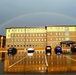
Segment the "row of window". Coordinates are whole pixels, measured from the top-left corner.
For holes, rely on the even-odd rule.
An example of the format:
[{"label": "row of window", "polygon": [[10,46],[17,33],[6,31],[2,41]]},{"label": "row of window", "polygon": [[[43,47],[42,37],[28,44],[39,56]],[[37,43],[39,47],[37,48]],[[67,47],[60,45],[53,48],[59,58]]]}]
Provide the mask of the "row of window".
[{"label": "row of window", "polygon": [[[12,34],[11,36],[13,37],[14,36],[18,37],[21,36],[46,36],[46,34]],[[10,36],[9,34],[8,37]]]},{"label": "row of window", "polygon": [[[28,29],[24,28],[26,29],[13,29],[12,28],[12,32],[21,32],[28,31],[39,30],[43,30],[44,32],[44,29]],[[11,30],[9,29],[8,30],[9,33]]]},{"label": "row of window", "polygon": [[[56,40],[70,40],[70,38],[56,38]],[[53,40],[53,38],[50,38],[50,40]]]},{"label": "row of window", "polygon": [[[21,32],[27,30],[45,30],[43,29],[28,29],[24,28],[26,29],[12,29],[12,32],[17,32],[15,31]],[[62,29],[63,30],[69,30],[69,27],[56,27],[56,30]],[[50,29],[53,29],[53,27],[50,27]],[[10,29],[8,29],[8,32],[10,32]]]},{"label": "row of window", "polygon": [[[13,39],[12,40],[8,40],[8,42],[12,42],[10,41],[15,42],[24,42],[25,40],[26,39]],[[26,40],[27,41],[46,41],[46,39],[27,39]]]},{"label": "row of window", "polygon": [[[20,36],[24,37],[22,36],[46,36],[46,34],[12,34],[11,36],[13,37],[14,36],[18,37]],[[69,36],[71,34],[68,32],[62,33],[56,32],[56,35],[62,35]],[[53,35],[53,33],[50,33],[50,35]],[[10,37],[10,35],[7,36]]]},{"label": "row of window", "polygon": [[[36,42],[41,41],[39,42],[43,41],[43,42],[47,40],[45,39],[26,39],[27,43],[28,41],[32,42],[30,41],[34,42],[38,41]],[[14,39],[10,40],[7,40],[7,42],[12,42],[10,41],[15,42],[25,42],[25,39]],[[56,40],[54,39],[59,40],[70,40],[70,38],[58,38],[60,37],[57,38],[53,39],[55,38],[50,38],[50,40]]]},{"label": "row of window", "polygon": [[[25,45],[7,45],[7,47],[25,47]],[[45,46],[47,44],[39,44],[35,45],[26,45],[27,47],[31,46],[35,47],[40,46]]]}]

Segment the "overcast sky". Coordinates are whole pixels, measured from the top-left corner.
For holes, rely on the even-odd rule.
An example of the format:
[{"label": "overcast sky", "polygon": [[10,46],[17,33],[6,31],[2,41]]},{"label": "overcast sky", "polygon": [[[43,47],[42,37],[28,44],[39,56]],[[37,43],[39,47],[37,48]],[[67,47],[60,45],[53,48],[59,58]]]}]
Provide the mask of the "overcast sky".
[{"label": "overcast sky", "polygon": [[21,27],[26,26],[34,27],[49,25],[76,25],[76,0],[0,0],[0,35],[5,35],[5,28],[8,27],[23,26]]}]

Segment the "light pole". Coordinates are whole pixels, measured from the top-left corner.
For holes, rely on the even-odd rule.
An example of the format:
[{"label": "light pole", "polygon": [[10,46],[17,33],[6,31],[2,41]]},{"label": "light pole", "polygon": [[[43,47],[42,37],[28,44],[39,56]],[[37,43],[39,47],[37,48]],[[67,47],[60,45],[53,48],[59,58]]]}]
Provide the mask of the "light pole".
[{"label": "light pole", "polygon": [[27,52],[25,51],[26,49],[26,27],[25,25],[24,32],[24,52]]},{"label": "light pole", "polygon": [[46,47],[47,45],[47,26],[45,26],[46,34]]},{"label": "light pole", "polygon": [[[45,26],[46,34],[46,48],[47,46],[47,26]],[[48,72],[48,65],[46,65],[46,72]],[[48,64],[48,57],[45,55],[47,62]]]}]

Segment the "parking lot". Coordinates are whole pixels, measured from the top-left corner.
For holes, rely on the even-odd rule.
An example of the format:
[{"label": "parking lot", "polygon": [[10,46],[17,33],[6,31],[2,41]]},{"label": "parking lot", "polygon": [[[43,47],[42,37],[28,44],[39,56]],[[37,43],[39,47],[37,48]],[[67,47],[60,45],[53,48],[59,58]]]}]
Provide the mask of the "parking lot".
[{"label": "parking lot", "polygon": [[13,73],[11,72],[16,73],[25,73],[30,72],[31,73],[35,72],[44,73],[46,72],[51,73],[55,73],[60,72],[58,73],[62,72],[61,73],[65,72],[63,73],[68,72],[75,72],[76,70],[76,55],[74,54],[66,54],[56,55],[53,51],[52,54],[50,56],[46,56],[45,51],[46,50],[37,50],[35,51],[33,56],[28,56],[26,52],[18,52],[14,57],[10,57],[6,54],[7,59],[6,57],[4,64],[5,62],[4,67],[4,72],[7,73],[8,72],[9,73]]}]

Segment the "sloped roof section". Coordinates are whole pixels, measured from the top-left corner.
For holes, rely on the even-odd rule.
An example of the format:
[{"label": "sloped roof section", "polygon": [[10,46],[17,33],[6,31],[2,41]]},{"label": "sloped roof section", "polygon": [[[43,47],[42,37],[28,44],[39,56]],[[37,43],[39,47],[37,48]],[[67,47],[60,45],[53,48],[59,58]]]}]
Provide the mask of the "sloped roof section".
[{"label": "sloped roof section", "polygon": [[76,42],[75,41],[67,40],[69,41],[63,41],[59,43],[61,44],[75,44]]}]

